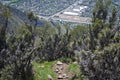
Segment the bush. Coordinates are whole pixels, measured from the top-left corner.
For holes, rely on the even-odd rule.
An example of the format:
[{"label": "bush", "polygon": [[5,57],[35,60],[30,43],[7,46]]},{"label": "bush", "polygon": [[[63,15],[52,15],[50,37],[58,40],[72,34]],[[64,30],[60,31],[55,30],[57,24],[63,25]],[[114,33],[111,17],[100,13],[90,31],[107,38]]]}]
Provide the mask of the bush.
[{"label": "bush", "polygon": [[[104,0],[98,0],[97,7],[97,8],[93,14],[93,22],[92,26],[89,26],[89,35],[86,35],[88,36],[84,38],[83,44],[79,45],[81,46],[81,50],[82,51],[78,52],[79,56],[80,65],[82,73],[85,77],[85,80],[87,79],[90,80],[118,80],[120,79],[119,75],[120,76],[119,70],[120,70],[119,60],[120,58],[120,38],[118,40],[118,37],[120,37],[120,32],[119,32],[120,30],[118,29],[119,25],[115,25],[117,18],[116,20],[117,14],[117,12],[115,8],[113,8],[111,15],[106,15],[107,11],[109,10],[109,6],[105,6],[110,2],[106,3],[105,4]],[[110,17],[108,21],[106,17]],[[88,38],[89,36],[89,40]],[[100,1],[102,2],[99,2]],[[102,5],[104,6],[101,6]],[[113,20],[115,21],[112,21]],[[108,22],[109,21],[111,22]],[[84,46],[86,47],[83,47]]]}]

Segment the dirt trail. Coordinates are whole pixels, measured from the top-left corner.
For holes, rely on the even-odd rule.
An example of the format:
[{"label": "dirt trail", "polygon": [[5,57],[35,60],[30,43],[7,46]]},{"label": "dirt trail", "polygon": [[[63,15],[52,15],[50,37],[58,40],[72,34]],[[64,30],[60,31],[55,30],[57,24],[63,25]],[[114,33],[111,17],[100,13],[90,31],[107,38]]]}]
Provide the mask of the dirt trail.
[{"label": "dirt trail", "polygon": [[52,67],[55,72],[57,76],[58,80],[67,80],[71,79],[76,75],[74,73],[68,72],[68,70],[69,64],[60,62],[59,60],[53,67]]}]

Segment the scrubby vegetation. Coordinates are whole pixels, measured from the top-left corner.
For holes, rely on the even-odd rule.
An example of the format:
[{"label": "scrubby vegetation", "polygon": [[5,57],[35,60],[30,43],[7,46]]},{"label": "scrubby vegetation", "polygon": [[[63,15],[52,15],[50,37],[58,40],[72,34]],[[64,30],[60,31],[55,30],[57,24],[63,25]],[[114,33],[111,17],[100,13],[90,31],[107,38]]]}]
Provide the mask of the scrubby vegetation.
[{"label": "scrubby vegetation", "polygon": [[[120,55],[120,25],[119,18],[117,12],[118,11],[116,7],[111,7],[111,5],[111,1],[98,0],[98,1],[94,10],[93,9],[92,24],[88,26],[77,26],[73,29],[71,29],[67,26],[62,26],[66,28],[63,32],[61,26],[60,26],[56,26],[56,28],[52,27],[48,22],[45,27],[36,27],[38,20],[37,16],[32,13],[33,12],[28,13],[28,17],[30,24],[26,23],[11,32],[11,31],[7,30],[8,28],[8,22],[10,15],[11,17],[12,12],[10,12],[8,8],[0,4],[0,18],[2,18],[2,22],[0,22],[0,80],[39,80],[37,79],[43,80],[47,80],[49,79],[45,77],[49,75],[50,75],[55,79],[57,79],[56,75],[52,69],[51,67],[54,65],[56,60],[59,60],[66,63],[67,64],[69,64],[68,71],[76,73],[75,74],[75,79],[79,78],[81,80],[119,80],[120,78],[119,67],[120,67],[119,63]],[[73,61],[78,61],[79,65],[77,63],[73,64]],[[111,8],[113,9],[110,11]]]},{"label": "scrubby vegetation", "polygon": [[[84,42],[82,41],[83,42],[81,46],[86,46],[85,48],[81,49],[79,54],[81,55],[80,58],[80,62],[81,70],[84,76],[89,80],[118,80],[120,79],[119,75],[120,75],[119,71],[120,67],[119,63],[120,55],[120,28],[119,21],[116,20],[118,20],[117,11],[118,11],[115,7],[111,8],[110,5],[111,2],[109,1],[104,2],[104,0],[98,0],[98,1],[94,10],[93,15],[93,23],[90,27],[89,25],[89,35],[88,35],[84,38]],[[111,12],[107,12],[111,9],[113,10]]]}]

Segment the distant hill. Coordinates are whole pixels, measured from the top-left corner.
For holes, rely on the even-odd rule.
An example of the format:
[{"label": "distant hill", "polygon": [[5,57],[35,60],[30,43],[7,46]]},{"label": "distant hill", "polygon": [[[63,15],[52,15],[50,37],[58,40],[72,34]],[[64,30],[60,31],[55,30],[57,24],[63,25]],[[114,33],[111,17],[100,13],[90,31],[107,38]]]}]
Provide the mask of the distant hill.
[{"label": "distant hill", "polygon": [[[24,24],[24,21],[21,19],[16,15],[15,15],[14,11],[10,10],[11,15],[10,15],[8,23],[8,26],[9,30],[14,29],[16,27],[20,26]],[[1,15],[0,16],[0,25],[3,25],[4,21],[4,19],[2,15]],[[4,9],[3,7],[4,7],[1,3],[0,5],[0,13],[3,14],[2,13]]]},{"label": "distant hill", "polygon": [[[25,23],[26,22],[29,24],[30,23],[25,12],[23,12],[15,8],[9,7],[10,11],[14,14],[13,15],[17,16],[20,20],[23,20],[21,21]],[[37,26],[40,27],[45,26],[46,21],[41,19],[39,19]]]},{"label": "distant hill", "polygon": [[[23,12],[17,9],[10,7],[6,7],[9,8],[11,14],[9,18],[8,26],[9,30],[10,30],[23,25],[26,23],[30,24],[30,23],[27,17],[26,13]],[[46,21],[42,20],[39,20],[38,23],[37,27],[38,26],[40,27],[45,26]],[[4,24],[3,23],[3,17],[4,16],[0,15],[0,25]],[[0,4],[0,13],[4,12],[3,11],[3,6],[4,5]]]}]

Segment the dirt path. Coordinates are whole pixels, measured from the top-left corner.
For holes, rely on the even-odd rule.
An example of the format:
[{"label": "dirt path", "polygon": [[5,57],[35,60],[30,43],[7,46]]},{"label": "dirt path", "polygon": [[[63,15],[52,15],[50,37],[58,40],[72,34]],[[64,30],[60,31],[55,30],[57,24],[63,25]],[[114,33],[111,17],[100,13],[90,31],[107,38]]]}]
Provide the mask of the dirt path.
[{"label": "dirt path", "polygon": [[57,76],[58,80],[68,80],[74,77],[75,75],[75,74],[68,71],[69,64],[60,62],[59,60],[53,67],[52,67],[55,72]]}]

